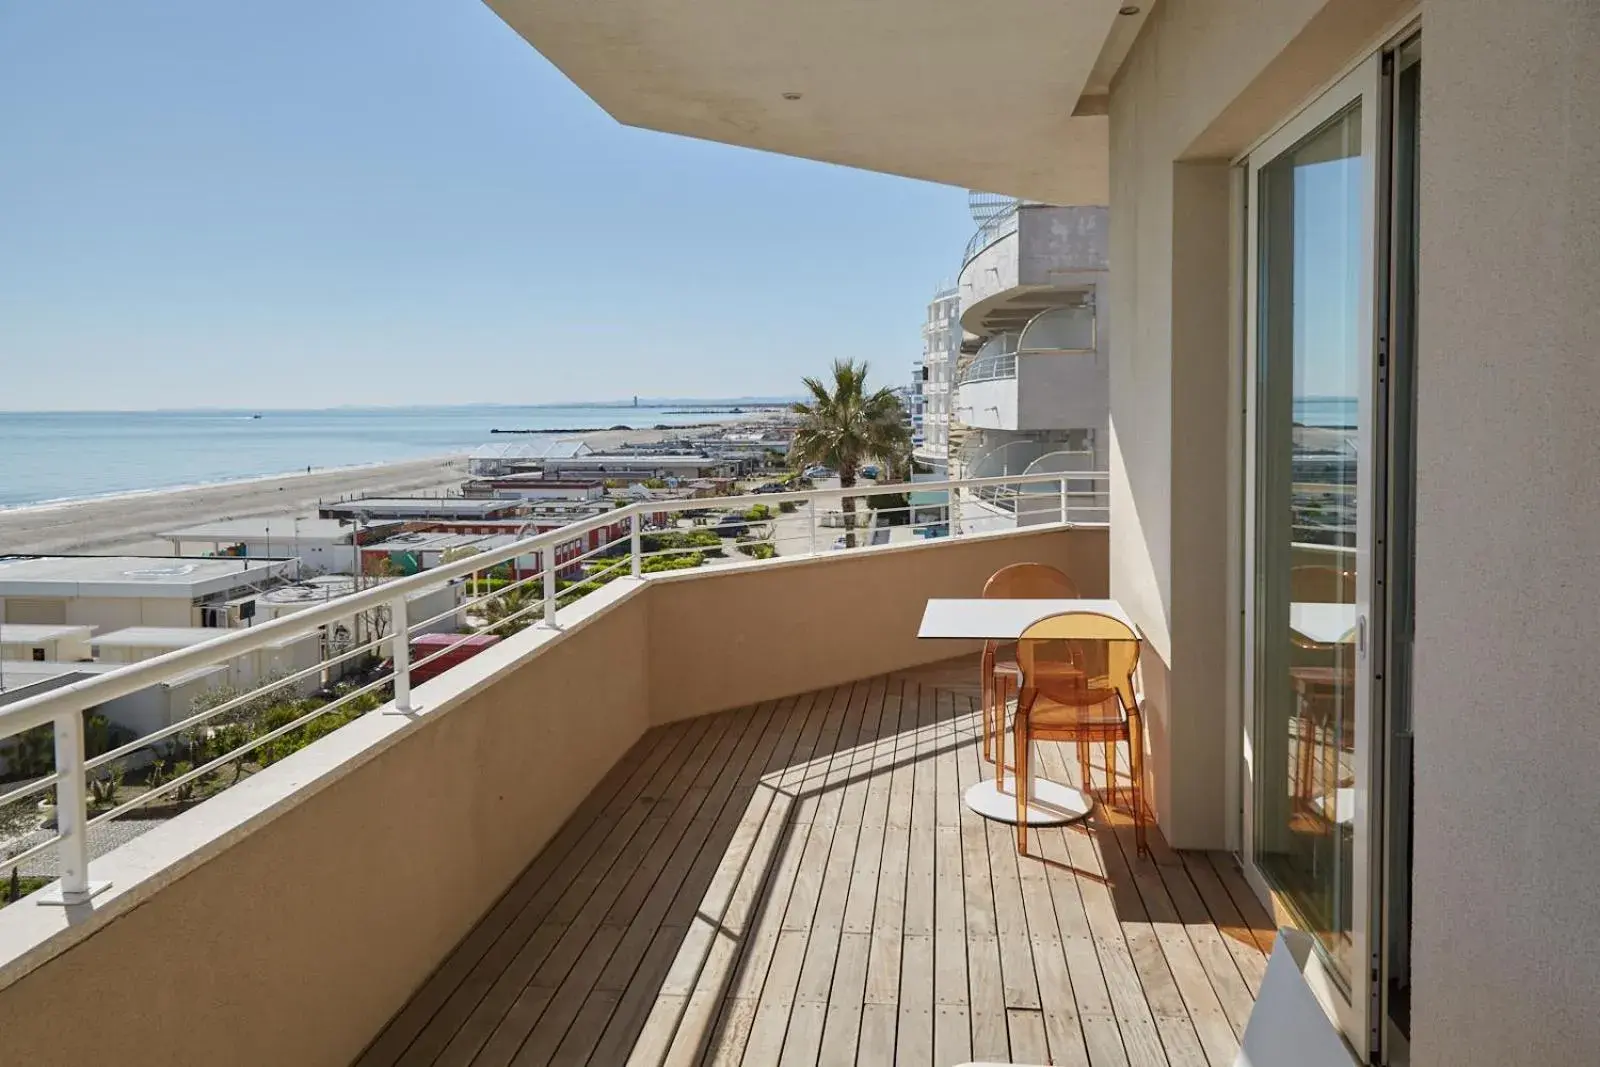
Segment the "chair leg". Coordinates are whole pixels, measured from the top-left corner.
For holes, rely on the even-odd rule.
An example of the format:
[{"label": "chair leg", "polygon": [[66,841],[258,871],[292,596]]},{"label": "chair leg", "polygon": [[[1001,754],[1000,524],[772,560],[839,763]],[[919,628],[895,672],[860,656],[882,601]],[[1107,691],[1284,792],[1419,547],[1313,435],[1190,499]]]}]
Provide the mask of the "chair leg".
[{"label": "chair leg", "polygon": [[1006,708],[1008,696],[1009,678],[996,673],[991,690],[995,696],[993,722],[995,781],[998,790],[1004,790],[1006,764],[1004,747],[1006,731]]},{"label": "chair leg", "polygon": [[1086,740],[1077,741],[1080,775],[1080,788],[1087,794],[1092,788],[1092,772],[1090,750],[1090,743]]},{"label": "chair leg", "polygon": [[[1027,816],[1030,778],[1027,723],[1024,716],[1019,715],[1013,725],[1015,786],[1017,802],[1017,847],[1019,854],[1026,854],[1028,833]],[[1003,764],[1003,758],[998,763]]]},{"label": "chair leg", "polygon": [[993,685],[993,673],[987,667],[986,661],[980,672],[981,750],[982,758],[992,763],[991,740],[991,696]]},{"label": "chair leg", "polygon": [[1120,797],[1120,790],[1117,774],[1117,744],[1113,741],[1106,741],[1105,747],[1107,786],[1107,799],[1109,804],[1114,807],[1118,805]]},{"label": "chair leg", "polygon": [[1139,719],[1135,716],[1129,716],[1129,738],[1132,812],[1135,830],[1136,854],[1141,857],[1151,857],[1146,836],[1144,802],[1144,781],[1142,739]]}]

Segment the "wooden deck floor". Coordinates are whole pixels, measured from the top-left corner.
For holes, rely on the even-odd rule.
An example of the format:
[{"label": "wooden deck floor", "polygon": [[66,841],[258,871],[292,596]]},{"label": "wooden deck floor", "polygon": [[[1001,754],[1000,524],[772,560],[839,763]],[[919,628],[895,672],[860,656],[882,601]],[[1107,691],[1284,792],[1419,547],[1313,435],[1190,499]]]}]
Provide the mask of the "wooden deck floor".
[{"label": "wooden deck floor", "polygon": [[[975,662],[884,677],[656,729],[631,751],[367,1050],[362,1065],[871,1064],[944,1067],[971,1059],[1059,1065],[1231,1065],[1270,947],[1270,924],[1229,856],[1172,852],[1152,828],[1153,861],[1136,859],[1127,819],[1100,806],[1087,826],[1041,830],[1019,858],[1011,829],[976,818],[960,803],[961,791],[983,773],[976,750]],[[1059,779],[1072,778],[1054,745],[1042,745],[1041,770]]]}]

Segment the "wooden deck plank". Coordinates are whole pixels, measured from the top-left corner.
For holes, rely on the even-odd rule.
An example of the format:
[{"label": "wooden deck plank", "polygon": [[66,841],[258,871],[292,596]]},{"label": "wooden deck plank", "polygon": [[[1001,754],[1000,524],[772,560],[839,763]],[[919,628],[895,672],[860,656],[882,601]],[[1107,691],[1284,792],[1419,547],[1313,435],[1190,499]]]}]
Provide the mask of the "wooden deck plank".
[{"label": "wooden deck plank", "polygon": [[1251,997],[1258,995],[1266,963],[1266,955],[1257,940],[1257,931],[1249,928],[1205,853],[1183,852],[1180,856],[1189,877],[1203,901],[1209,919],[1223,939],[1228,952],[1236,965]]},{"label": "wooden deck plank", "polygon": [[[1135,857],[1127,814],[1103,807],[1087,826],[1036,830],[1032,855],[1018,858],[1011,827],[990,824],[965,809],[961,794],[991,770],[978,756],[975,665],[969,660],[921,668],[653,730],[618,763],[364,1054],[361,1064],[426,1063],[675,1067],[852,1063],[933,1067],[975,1059],[1099,1067],[1228,1064],[1271,944],[1271,925],[1229,856],[1172,851],[1151,828],[1152,860]],[[1041,775],[1076,779],[1076,753],[1047,743],[1038,752]]]},{"label": "wooden deck plank", "polygon": [[[767,761],[745,803],[727,850],[705,847],[694,865],[701,870],[714,862],[716,872],[703,880],[690,873],[679,888],[666,920],[688,927],[680,951],[661,987],[656,1007],[628,1062],[633,1064],[692,1063],[711,1039],[722,993],[732,974],[744,940],[755,919],[761,893],[789,831],[789,821],[798,801],[793,793],[775,783],[788,777],[795,763],[809,761],[820,742],[831,696],[819,693],[813,698],[789,756],[776,753]],[[733,791],[734,797],[745,795],[742,788]]]},{"label": "wooden deck plank", "polygon": [[1276,937],[1276,927],[1271,915],[1247,882],[1236,858],[1229,854],[1221,852],[1210,852],[1208,856],[1213,869],[1247,926],[1251,929],[1262,952],[1270,955]]},{"label": "wooden deck plank", "polygon": [[1234,1033],[1235,1043],[1240,1040],[1254,1004],[1254,995],[1229,945],[1212,916],[1181,855],[1167,847],[1159,838],[1152,838],[1150,843],[1155,859],[1154,866],[1180,923],[1210,983],[1213,994]]},{"label": "wooden deck plank", "polygon": [[933,1047],[935,891],[936,751],[937,695],[932,687],[920,684],[906,691],[915,694],[916,727],[902,932],[899,986],[899,1014],[896,1040],[897,1054],[903,1062],[932,1062]]},{"label": "wooden deck plank", "polygon": [[936,732],[934,764],[936,788],[935,830],[934,1037],[935,1063],[958,1063],[971,1059],[973,1047],[972,1018],[966,923],[966,886],[961,821],[960,754],[972,744],[964,735],[970,716],[970,703],[965,696],[941,689],[936,706],[941,728]]},{"label": "wooden deck plank", "polygon": [[819,1060],[831,991],[840,951],[845,911],[849,895],[866,786],[852,793],[851,783],[858,773],[857,752],[865,732],[874,731],[880,711],[870,703],[874,687],[858,682],[851,695],[849,709],[839,736],[838,747],[821,787],[824,792],[813,819],[813,835],[832,836],[814,911],[809,921],[807,945],[780,1062],[791,1067],[813,1067]]},{"label": "wooden deck plank", "polygon": [[[522,985],[501,981],[509,968],[524,969],[540,960],[558,937],[548,927],[539,935],[546,916],[571,890],[575,880],[590,878],[595,870],[607,870],[652,805],[648,791],[659,787],[677,772],[672,755],[682,756],[693,751],[712,724],[709,720],[689,723],[662,757],[645,763],[651,772],[641,780],[630,778],[626,806],[619,795],[606,805],[600,818],[590,824],[555,875],[544,881],[484,955],[455,988],[427,1026],[397,1062],[402,1067],[436,1063],[495,985],[510,989],[502,1007],[509,1007]],[[480,1013],[479,1022],[458,1044],[472,1044],[476,1038],[486,1039],[495,1021]]]},{"label": "wooden deck plank", "polygon": [[[1118,812],[1106,811],[1103,822],[1111,828],[1106,853],[1120,854],[1122,869],[1127,872],[1145,911],[1138,935],[1154,937],[1182,1006],[1156,1013],[1176,1019],[1186,1016],[1199,1040],[1206,1062],[1213,1067],[1231,1067],[1238,1053],[1238,1040],[1213,986],[1212,977],[1194,945],[1153,858],[1138,859],[1130,820]],[[1187,1048],[1187,1039],[1180,1025],[1170,1027]],[[1219,943],[1216,947],[1227,967],[1233,967]],[[1152,976],[1162,972],[1152,959],[1148,964]],[[1151,996],[1152,978],[1146,978],[1147,997]]]},{"label": "wooden deck plank", "polygon": [[[716,1027],[705,1056],[710,1062],[732,1064],[743,1062],[748,1043],[754,1035],[760,1001],[778,949],[783,923],[810,826],[796,821],[800,798],[796,792],[804,778],[803,769],[829,742],[823,739],[824,727],[834,709],[834,691],[820,691],[810,695],[805,720],[789,758],[761,778],[763,787],[774,790],[774,801],[783,800],[788,807],[773,848],[772,868],[742,946],[721,1013],[725,1019],[730,1013],[749,1019],[748,1024]],[[771,1029],[774,1013],[769,1007],[766,1028]],[[772,1056],[781,1049],[781,1039]]]},{"label": "wooden deck plank", "polygon": [[[964,912],[963,917],[967,955],[969,1008],[973,1057],[981,1061],[1005,1061],[1011,1057],[990,872],[986,821],[963,805],[960,817],[963,875]],[[981,759],[976,729],[956,751],[957,787],[963,792],[991,772]]]},{"label": "wooden deck plank", "polygon": [[[738,783],[755,778],[765,767],[774,746],[787,731],[783,723],[774,716],[770,704],[744,713],[736,742],[722,765],[709,764],[702,768],[690,793],[703,792],[704,799],[694,812],[695,817],[677,844],[681,854],[702,856],[721,847],[722,836],[713,831],[734,804]],[[655,879],[642,903],[626,926],[612,922],[622,901],[617,900],[606,914],[607,925],[618,930],[619,939],[602,973],[592,984],[596,992],[618,992],[599,988],[609,974],[612,984],[631,982],[646,948],[661,930],[681,931],[669,921],[671,904],[691,879],[688,874],[704,862],[698,859],[683,870],[684,878]],[[556,1051],[575,1055],[579,1049],[594,1049],[609,1021],[609,1013],[599,1009],[587,1014],[592,1021],[586,1033],[578,1033],[577,1022]],[[738,832],[733,833],[728,848],[737,848]],[[537,1029],[528,1041],[535,1046],[541,1035]],[[610,998],[612,1005],[620,1005],[620,995]],[[691,807],[687,796],[678,808]],[[704,839],[709,832],[713,843],[706,846]],[[650,878],[648,869],[638,873]],[[675,870],[668,864],[662,871]]]},{"label": "wooden deck plank", "polygon": [[[788,980],[789,954],[794,948],[794,936],[784,942],[784,923],[812,825],[800,820],[806,771],[820,752],[825,759],[835,736],[826,732],[830,722],[835,735],[842,710],[835,691],[814,692],[810,709],[789,763],[761,779],[790,802],[790,813],[774,848],[773,868],[759,910],[753,919],[727,994],[731,1001],[749,1001],[750,1026],[745,1029],[713,1033],[708,1055],[713,1062],[743,1063],[753,1041],[761,1041],[763,1050],[770,1044],[770,1059],[749,1062],[774,1062],[782,1050],[782,1029],[773,1041],[773,1031],[779,1021],[777,1002],[792,1003],[793,990],[781,990]],[[778,978],[769,998],[767,984],[777,966]],[[780,1021],[787,1030],[787,1016]],[[723,1005],[723,1015],[732,1007]]]},{"label": "wooden deck plank", "polygon": [[[648,788],[648,803],[637,804],[620,818],[590,860],[555,901],[529,941],[497,977],[435,1061],[442,1067],[478,1063],[488,1067],[509,1063],[593,935],[609,907],[647,851],[650,842],[640,831],[660,795],[683,796],[736,720],[735,712],[712,717],[688,756],[671,775],[657,774]],[[538,990],[548,990],[551,996],[540,998]]]},{"label": "wooden deck plank", "polygon": [[[769,1065],[779,1061],[794,1005],[835,824],[814,822],[820,810],[829,766],[838,755],[839,738],[850,706],[851,686],[840,686],[832,691],[815,751],[801,774],[784,774],[785,787],[796,790],[789,854],[795,858],[790,884],[782,891],[787,898],[776,926],[776,941],[759,995],[744,1062]],[[780,863],[780,874],[788,873]]]},{"label": "wooden deck plank", "polygon": [[887,787],[893,756],[892,738],[899,723],[899,701],[889,701],[887,679],[877,678],[871,686],[840,818],[840,835],[854,827],[854,850],[840,918],[839,941],[827,1001],[818,1059],[821,1064],[855,1063],[858,1049],[862,1009],[871,944],[872,913],[875,907],[887,808]]},{"label": "wooden deck plank", "polygon": [[554,837],[412,997],[357,1062],[359,1067],[375,1067],[396,1062],[494,945],[532,898],[562,867],[603,812],[625,796],[631,802],[660,763],[665,762],[690,725],[686,723],[647,732],[589,793]]},{"label": "wooden deck plank", "polygon": [[[1165,1067],[1169,1061],[1154,1014],[1140,978],[1113,891],[1113,883],[1091,820],[1051,830],[1064,846],[1078,892],[1123,1050],[1123,1059],[1133,1067]],[[1043,774],[1063,781],[1069,771],[1062,753],[1056,746],[1044,746],[1040,763]],[[1092,1032],[1086,1025],[1085,1040],[1086,1047]],[[1098,993],[1098,987],[1090,982],[1090,994]],[[1110,1044],[1095,1030],[1104,1046]],[[1088,969],[1080,966],[1080,974]]]}]

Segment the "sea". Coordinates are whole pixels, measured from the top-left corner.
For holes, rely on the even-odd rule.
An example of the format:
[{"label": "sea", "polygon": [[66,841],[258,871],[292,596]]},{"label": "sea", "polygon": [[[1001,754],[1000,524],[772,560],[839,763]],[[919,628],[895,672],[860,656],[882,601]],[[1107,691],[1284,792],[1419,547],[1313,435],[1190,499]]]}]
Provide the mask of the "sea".
[{"label": "sea", "polygon": [[466,452],[491,441],[515,441],[517,437],[491,434],[494,429],[603,429],[615,426],[638,428],[735,420],[734,405],[746,409],[764,401],[671,401],[634,405],[401,407],[312,410],[211,410],[124,412],[0,412],[0,509],[146,490],[209,484],[299,471],[384,463]]}]

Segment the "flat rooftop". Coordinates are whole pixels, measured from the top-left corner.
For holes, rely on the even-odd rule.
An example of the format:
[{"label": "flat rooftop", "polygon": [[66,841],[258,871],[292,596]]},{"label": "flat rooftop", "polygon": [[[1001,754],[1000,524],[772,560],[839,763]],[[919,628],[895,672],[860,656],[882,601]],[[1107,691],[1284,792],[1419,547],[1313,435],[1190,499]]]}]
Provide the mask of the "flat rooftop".
[{"label": "flat rooftop", "polygon": [[479,545],[497,535],[444,532],[412,532],[402,534],[374,543],[363,545],[363,551],[444,551],[457,548]]},{"label": "flat rooftop", "polygon": [[0,644],[27,644],[52,641],[64,638],[88,638],[95,627],[87,625],[0,623]]},{"label": "flat rooftop", "polygon": [[[122,669],[128,665],[122,663],[13,660],[0,661],[0,692],[11,694],[17,699],[36,694],[21,692],[28,687],[56,679],[65,679],[57,684],[63,685]],[[227,673],[227,665],[218,664],[199,667],[162,682],[152,684],[169,688],[180,686],[196,679]],[[43,687],[38,692],[49,691]]]},{"label": "flat rooftop", "polygon": [[[116,630],[93,638],[94,647],[145,648],[171,650],[190,647],[237,631],[229,629],[210,627],[177,627],[137,626]],[[272,643],[267,647],[278,648],[296,641],[307,635],[297,634]]]},{"label": "flat rooftop", "polygon": [[353,515],[357,513],[375,518],[442,515],[493,516],[513,511],[522,505],[520,501],[488,498],[441,497],[422,497],[418,498],[366,498],[321,504],[321,512]]},{"label": "flat rooftop", "polygon": [[0,596],[59,598],[84,597],[167,597],[192,599],[246,585],[268,581],[282,575],[292,566],[294,561],[206,557],[84,556],[22,556],[0,557]]},{"label": "flat rooftop", "polygon": [[616,453],[592,454],[556,460],[550,465],[561,468],[580,468],[590,470],[600,470],[609,467],[619,467],[627,469],[655,466],[687,466],[712,467],[724,465],[725,459],[698,455],[638,452],[634,453]]},{"label": "flat rooftop", "polygon": [[[354,523],[348,520],[313,518],[289,516],[219,521],[164,532],[157,536],[171,540],[214,542],[265,540],[280,540],[287,546],[297,537],[310,539],[348,542],[354,533]],[[363,533],[371,527],[363,526]]]}]

